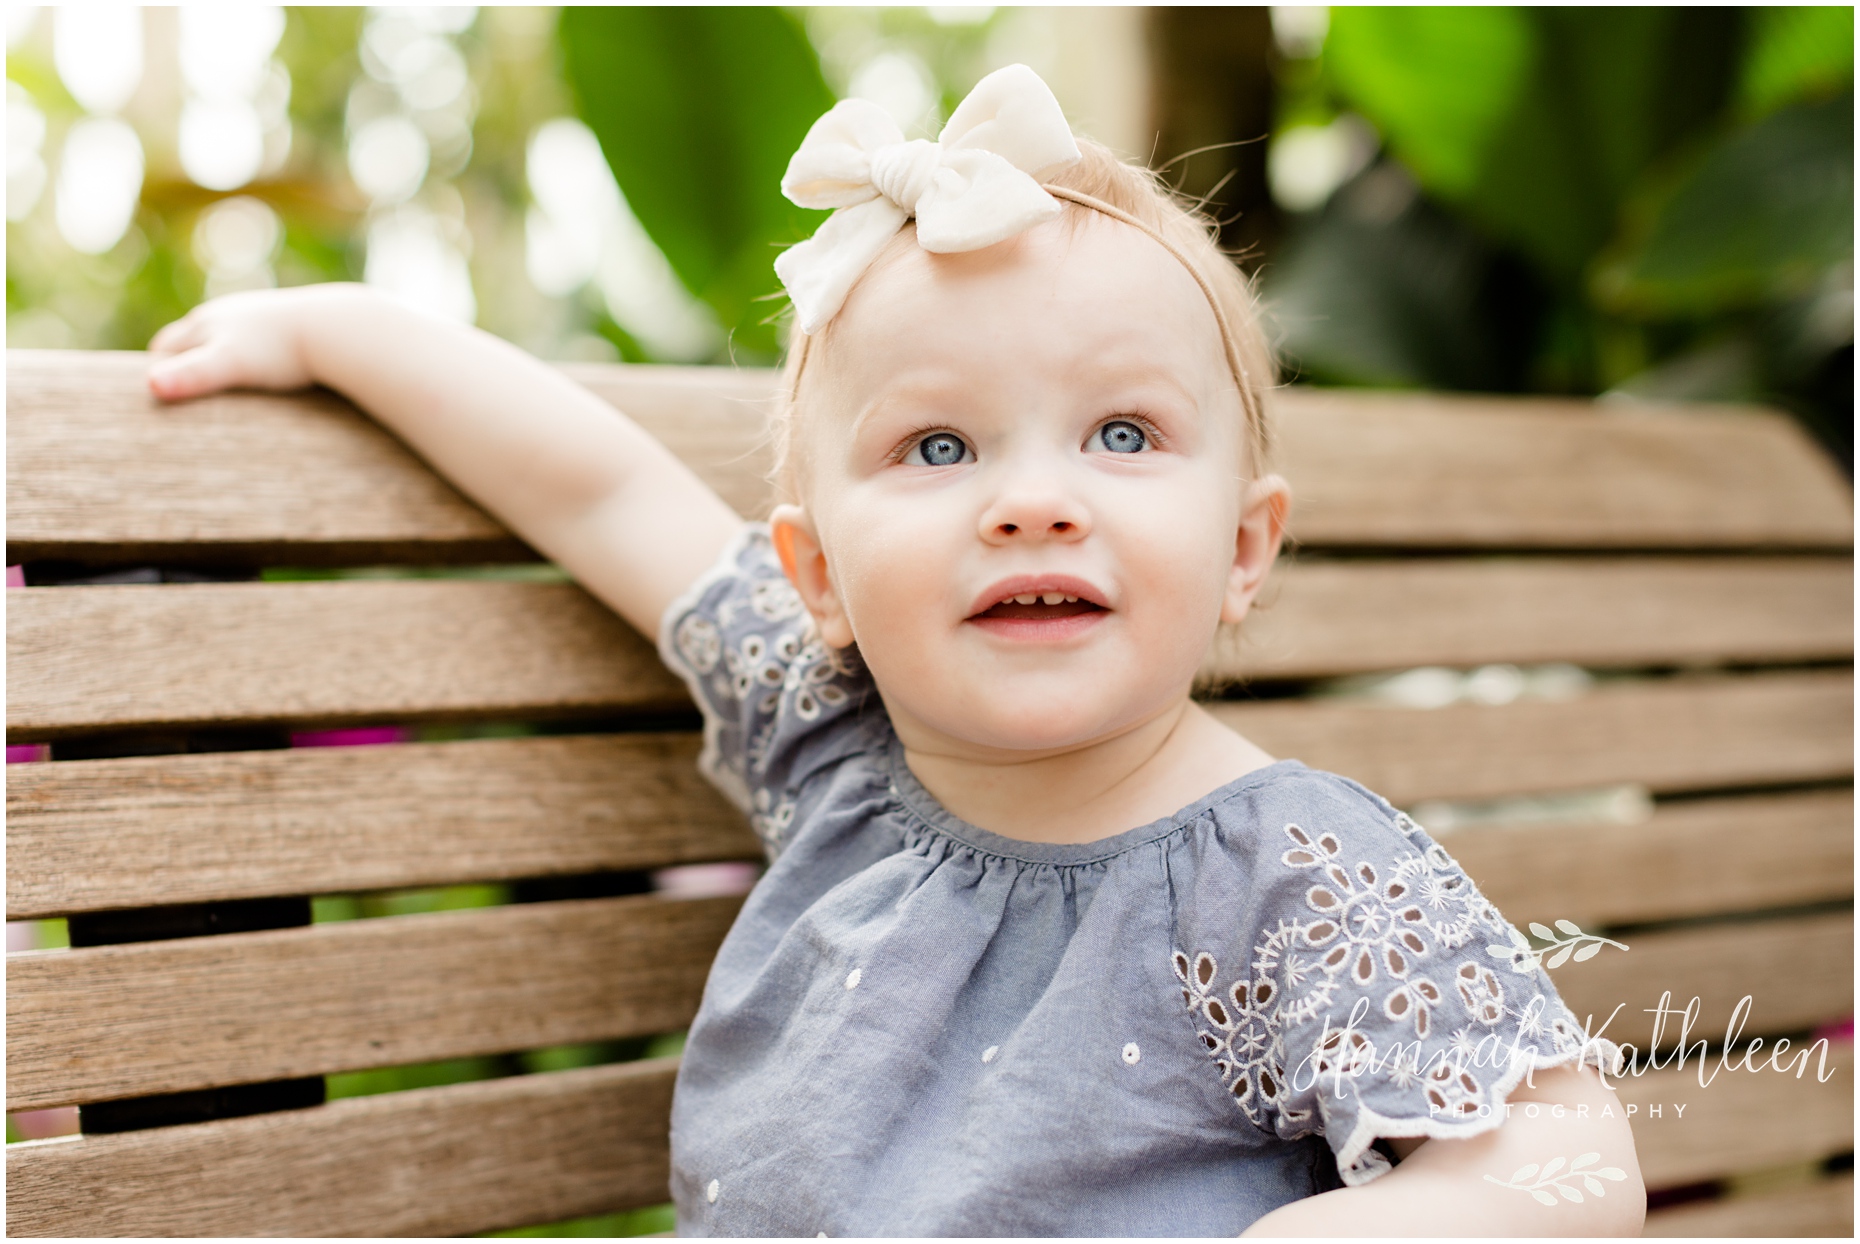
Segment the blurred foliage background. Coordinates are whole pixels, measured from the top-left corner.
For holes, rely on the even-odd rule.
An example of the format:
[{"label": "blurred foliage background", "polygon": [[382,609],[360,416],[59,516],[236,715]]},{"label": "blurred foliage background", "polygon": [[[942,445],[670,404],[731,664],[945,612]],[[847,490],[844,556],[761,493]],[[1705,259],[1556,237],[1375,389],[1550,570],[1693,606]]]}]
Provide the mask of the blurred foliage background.
[{"label": "blurred foliage background", "polygon": [[[1292,382],[1607,396],[1611,401],[1762,401],[1792,410],[1851,473],[1853,413],[1853,8],[1015,8],[291,7],[225,3],[162,8],[92,4],[7,7],[7,344],[13,347],[134,349],[200,300],[238,289],[362,279],[430,312],[476,323],[548,359],[774,363],[785,339],[773,256],[819,223],[780,197],[779,175],[810,123],[838,97],[874,99],[912,136],[930,136],[983,73],[1019,60],[1043,73],[1079,130],[1158,168],[1220,219],[1225,244],[1257,279]],[[672,1053],[679,1035],[329,1077],[330,1095],[348,1096]],[[510,886],[317,898],[318,922],[524,900]],[[505,1233],[609,1236],[669,1229],[669,1207]],[[76,1119],[9,1120],[9,1140],[72,1129]],[[8,928],[25,945],[62,945],[62,921]]]},{"label": "blurred foliage background", "polygon": [[8,9],[7,335],[10,346],[140,348],[157,327],[214,293],[273,284],[359,278],[556,358],[771,363],[783,342],[772,256],[818,223],[778,195],[779,172],[811,120],[841,95],[878,99],[913,134],[931,134],[977,77],[1015,59],[1042,70],[1081,130],[1161,166],[1223,218],[1226,240],[1259,278],[1293,379],[1322,383],[1777,403],[1797,413],[1849,468],[1852,454],[1852,8],[1218,8],[1196,9],[460,7],[93,6]]}]

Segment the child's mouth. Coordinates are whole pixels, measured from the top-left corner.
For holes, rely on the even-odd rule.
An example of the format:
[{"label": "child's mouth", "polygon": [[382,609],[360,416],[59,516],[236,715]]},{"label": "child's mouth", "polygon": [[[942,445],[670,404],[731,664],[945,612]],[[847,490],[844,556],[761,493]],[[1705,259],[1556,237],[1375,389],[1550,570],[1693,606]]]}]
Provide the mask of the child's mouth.
[{"label": "child's mouth", "polygon": [[984,592],[972,607],[968,622],[999,638],[1024,643],[1063,643],[1093,632],[1112,611],[1105,593],[1087,580],[1069,575],[1027,575],[1001,580]]},{"label": "child's mouth", "polygon": [[1040,621],[1071,617],[1083,614],[1106,612],[1101,606],[1077,597],[1055,592],[1023,594],[1001,602],[977,615],[981,619],[1021,620]]}]

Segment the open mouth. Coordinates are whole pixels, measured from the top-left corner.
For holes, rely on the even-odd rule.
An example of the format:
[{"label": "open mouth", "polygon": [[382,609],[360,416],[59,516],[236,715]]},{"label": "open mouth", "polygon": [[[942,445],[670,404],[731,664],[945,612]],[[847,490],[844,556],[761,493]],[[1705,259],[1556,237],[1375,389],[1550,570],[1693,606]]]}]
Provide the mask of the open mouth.
[{"label": "open mouth", "polygon": [[1088,580],[1069,575],[1040,574],[1016,576],[998,581],[975,598],[968,623],[1005,641],[1042,643],[1068,643],[1092,632],[1113,612],[1106,593]]},{"label": "open mouth", "polygon": [[1053,591],[1039,593],[1022,593],[1001,601],[975,616],[985,619],[1042,621],[1073,617],[1086,614],[1107,612],[1102,606],[1074,595]]}]

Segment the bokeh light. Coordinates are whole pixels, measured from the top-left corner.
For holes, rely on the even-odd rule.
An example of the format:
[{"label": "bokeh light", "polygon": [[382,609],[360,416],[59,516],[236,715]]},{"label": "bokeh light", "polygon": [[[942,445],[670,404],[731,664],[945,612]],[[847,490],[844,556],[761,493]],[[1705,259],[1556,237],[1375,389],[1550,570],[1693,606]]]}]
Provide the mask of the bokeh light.
[{"label": "bokeh light", "polygon": [[54,60],[61,83],[79,105],[93,114],[108,115],[120,111],[134,95],[143,73],[143,21],[140,6],[117,3],[62,5],[54,10]]},{"label": "bokeh light", "polygon": [[239,290],[269,287],[276,284],[272,263],[282,238],[282,223],[276,212],[261,200],[248,196],[237,196],[219,201],[201,213],[193,233],[192,250],[196,260],[207,275],[208,297]]},{"label": "bokeh light", "polygon": [[67,131],[61,154],[56,193],[56,221],[59,232],[73,249],[86,254],[100,254],[111,249],[125,234],[136,208],[144,174],[144,152],[136,132],[125,122],[110,117],[80,120]]}]

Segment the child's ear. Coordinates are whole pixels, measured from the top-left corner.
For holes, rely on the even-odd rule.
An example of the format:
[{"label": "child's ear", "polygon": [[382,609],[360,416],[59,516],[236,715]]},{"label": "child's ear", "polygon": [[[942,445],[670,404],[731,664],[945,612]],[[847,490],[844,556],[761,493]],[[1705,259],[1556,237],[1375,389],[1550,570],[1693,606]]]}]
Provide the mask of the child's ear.
[{"label": "child's ear", "polygon": [[1220,616],[1223,623],[1238,623],[1244,619],[1277,557],[1285,534],[1291,502],[1290,486],[1278,475],[1270,475],[1251,482],[1246,495],[1236,540],[1235,555]]},{"label": "child's ear", "polygon": [[834,648],[847,648],[855,640],[841,600],[834,584],[816,531],[810,517],[799,507],[785,504],[776,507],[769,519],[772,540],[786,575],[812,616],[822,640]]}]

